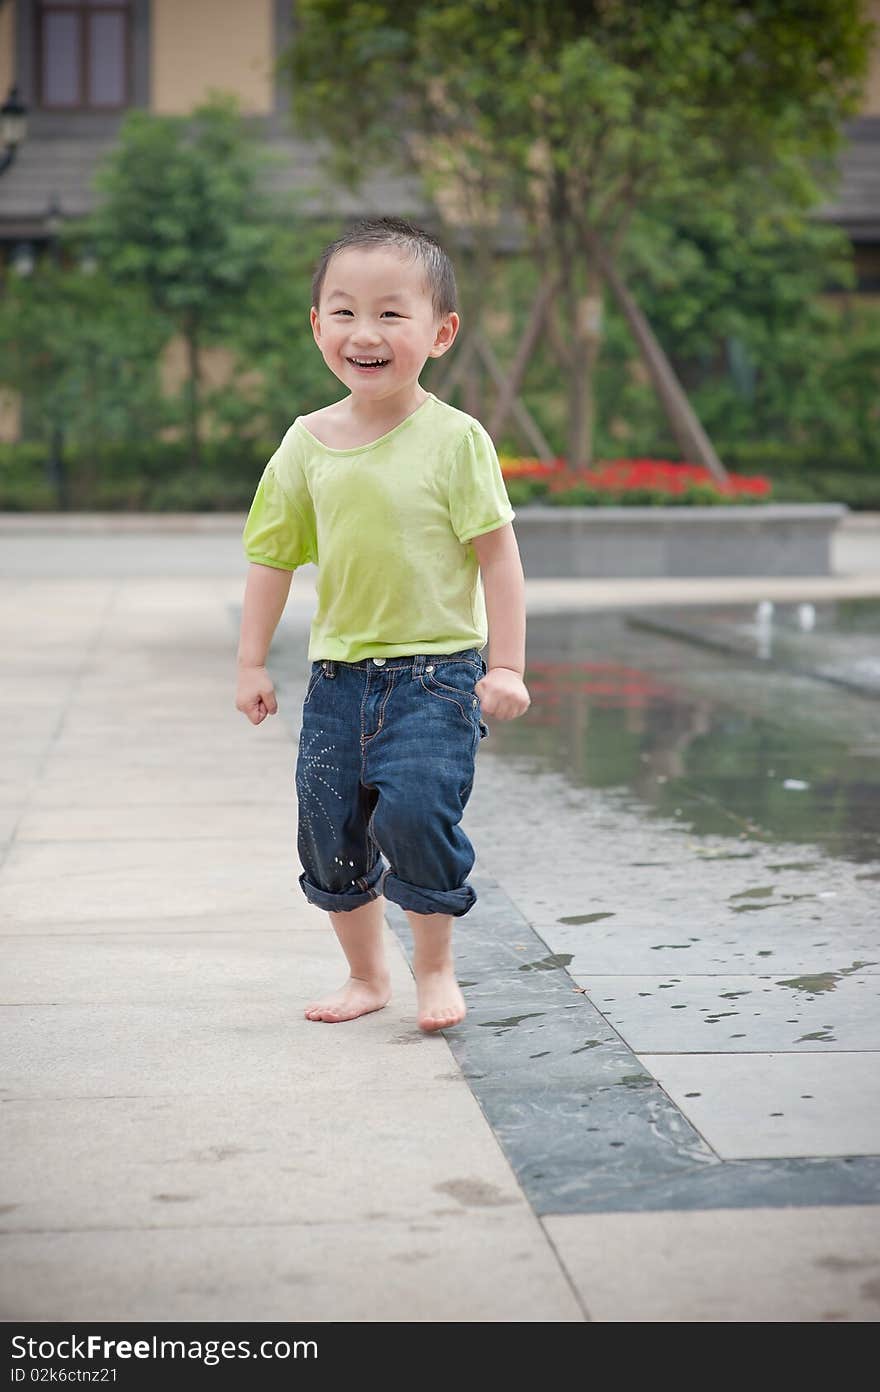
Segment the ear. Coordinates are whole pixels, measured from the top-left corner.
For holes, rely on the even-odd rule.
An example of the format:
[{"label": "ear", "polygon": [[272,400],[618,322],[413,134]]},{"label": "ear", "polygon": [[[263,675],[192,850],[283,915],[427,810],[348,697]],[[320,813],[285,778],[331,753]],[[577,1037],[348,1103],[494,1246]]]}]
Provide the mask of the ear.
[{"label": "ear", "polygon": [[451,347],[457,335],[460,323],[459,315],[453,310],[443,318],[436,332],[434,343],[429,353],[429,357],[440,357]]},{"label": "ear", "polygon": [[310,310],[310,323],[315,341],[320,348],[320,339],[321,329],[318,311],[313,305]]}]

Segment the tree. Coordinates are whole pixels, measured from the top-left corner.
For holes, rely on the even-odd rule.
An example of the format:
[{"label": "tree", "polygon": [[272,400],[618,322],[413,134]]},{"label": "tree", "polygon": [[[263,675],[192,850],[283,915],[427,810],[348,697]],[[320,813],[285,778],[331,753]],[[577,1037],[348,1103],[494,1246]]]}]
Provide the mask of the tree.
[{"label": "tree", "polygon": [[144,294],[136,287],[115,288],[99,270],[91,274],[79,269],[62,268],[43,258],[30,276],[8,275],[0,302],[0,382],[20,394],[29,436],[47,445],[51,486],[59,506],[68,506],[68,484],[60,441],[97,459],[103,446],[113,443],[134,444],[153,434],[164,413],[156,363],[172,327],[146,305]]},{"label": "tree", "polygon": [[94,182],[101,199],[94,213],[78,227],[78,235],[93,248],[106,275],[116,284],[142,286],[157,314],[170,321],[185,340],[187,351],[187,416],[192,462],[197,466],[200,458],[200,351],[226,315],[266,272],[266,257],[272,241],[273,207],[258,186],[259,173],[268,158],[246,131],[234,98],[215,96],[189,117],[160,117],[140,110],[128,113],[118,141]]},{"label": "tree", "polygon": [[[720,0],[564,0],[360,0],[298,0],[295,38],[286,62],[293,80],[293,111],[302,128],[330,139],[329,169],[354,188],[382,163],[417,174],[438,208],[455,208],[480,248],[504,225],[518,232],[542,272],[534,303],[492,422],[495,429],[520,388],[534,341],[547,334],[569,383],[569,462],[589,462],[592,433],[592,380],[601,341],[603,294],[610,289],[630,326],[682,453],[724,473],[629,285],[628,234],[633,218],[673,202],[683,209],[710,198],[747,220],[782,202],[788,207],[793,238],[833,177],[841,121],[858,109],[873,26],[861,18],[860,0],[755,0],[736,6]],[[482,297],[470,315],[478,343],[482,306],[491,300],[491,276],[484,253],[480,269]]]},{"label": "tree", "polygon": [[[288,221],[276,227],[265,261],[266,274],[250,288],[245,301],[232,307],[220,327],[223,342],[233,357],[236,390],[222,389],[205,399],[213,420],[240,438],[279,439],[296,414],[305,414],[326,404],[329,372],[314,342],[309,319],[312,273],[323,248],[341,232],[338,221]],[[331,386],[344,393],[340,383],[331,376]]]}]

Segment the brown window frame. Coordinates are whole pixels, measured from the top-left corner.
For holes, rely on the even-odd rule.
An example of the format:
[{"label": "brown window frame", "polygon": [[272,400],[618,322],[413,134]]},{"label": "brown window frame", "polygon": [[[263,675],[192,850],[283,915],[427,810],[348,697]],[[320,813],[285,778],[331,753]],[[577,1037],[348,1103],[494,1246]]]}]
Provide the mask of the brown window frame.
[{"label": "brown window frame", "polygon": [[[48,112],[69,112],[103,114],[123,111],[131,107],[133,86],[132,19],[130,0],[118,0],[112,4],[90,5],[87,0],[39,0],[37,8],[35,67],[40,110]],[[85,97],[89,90],[90,69],[89,62],[89,34],[90,16],[121,13],[123,20],[123,38],[124,60],[123,76],[124,88],[123,101],[116,105],[107,104],[93,105],[84,100],[73,104],[49,103],[46,98],[43,61],[44,16],[55,14],[76,14],[80,16],[79,85],[81,95]]]}]

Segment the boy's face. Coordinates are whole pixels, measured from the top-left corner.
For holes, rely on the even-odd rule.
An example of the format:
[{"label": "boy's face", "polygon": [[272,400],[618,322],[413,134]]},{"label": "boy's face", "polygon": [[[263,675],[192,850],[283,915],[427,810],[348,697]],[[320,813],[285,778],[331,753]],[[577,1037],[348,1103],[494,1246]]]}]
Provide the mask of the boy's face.
[{"label": "boy's face", "polygon": [[[417,380],[428,357],[440,357],[451,345],[458,331],[459,317],[454,311],[440,321],[435,314],[422,263],[388,247],[364,249],[349,247],[333,256],[326,271],[318,308],[312,307],[310,316],[314,338],[330,370],[351,390],[378,399],[394,394]],[[355,360],[381,360],[382,366],[359,366]]]}]

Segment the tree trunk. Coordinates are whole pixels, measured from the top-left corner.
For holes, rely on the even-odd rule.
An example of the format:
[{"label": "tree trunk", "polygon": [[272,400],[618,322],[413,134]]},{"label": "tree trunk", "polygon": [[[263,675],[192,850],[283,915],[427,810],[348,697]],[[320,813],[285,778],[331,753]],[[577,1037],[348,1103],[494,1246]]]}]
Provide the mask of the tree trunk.
[{"label": "tree trunk", "polygon": [[602,322],[602,278],[591,265],[586,266],[586,292],[575,299],[575,316],[573,328],[573,351],[569,379],[569,425],[568,462],[570,468],[589,468],[593,461],[593,436],[595,411],[593,386],[595,369],[600,350]]},{"label": "tree trunk", "polygon": [[594,441],[596,405],[595,380],[603,333],[603,283],[600,276],[587,272],[590,289],[582,302],[583,312],[582,332],[585,349],[585,420],[584,427],[585,463],[594,464]]},{"label": "tree trunk", "polygon": [[484,414],[483,375],[482,366],[472,352],[480,332],[485,308],[492,290],[494,261],[494,249],[489,231],[480,227],[472,228],[474,241],[469,245],[461,245],[458,255],[463,271],[459,284],[464,310],[460,332],[464,340],[458,360],[447,376],[441,378],[439,385],[448,395],[454,385],[462,384],[462,406],[465,411],[481,420]]},{"label": "tree trunk", "polygon": [[447,365],[447,370],[439,376],[436,385],[437,394],[447,400],[469,369],[470,361],[476,349],[476,335],[468,331],[463,341],[453,345],[451,367],[449,352],[441,361]]},{"label": "tree trunk", "polygon": [[478,354],[473,354],[468,363],[467,368],[463,375],[462,408],[466,413],[477,418],[481,417],[483,400],[483,374],[481,362]]},{"label": "tree trunk", "polygon": [[557,280],[552,272],[543,277],[532,305],[530,314],[518,346],[509,373],[500,387],[496,403],[487,427],[488,432],[493,438],[497,439],[519,393],[530,357],[543,327],[548,306],[557,289]]},{"label": "tree trunk", "polygon": [[197,317],[193,312],[186,316],[185,333],[189,374],[186,385],[187,411],[190,451],[190,461],[195,470],[201,467],[201,448],[199,418],[200,404],[200,349],[198,333],[199,326]]},{"label": "tree trunk", "polygon": [[684,460],[701,464],[721,483],[727,483],[728,475],[698,419],[672,368],[664,351],[654,335],[646,318],[625,285],[611,257],[607,254],[600,238],[593,229],[584,226],[583,233],[587,249],[613,293],[625,317],[650,374],[656,391]]},{"label": "tree trunk", "polygon": [[[552,449],[539,427],[522,402],[515,398],[512,405],[513,414],[525,437],[541,460],[548,461],[554,457]],[[487,367],[498,387],[503,388],[506,382],[504,371],[486,337],[480,332],[477,338],[477,351]]]}]

